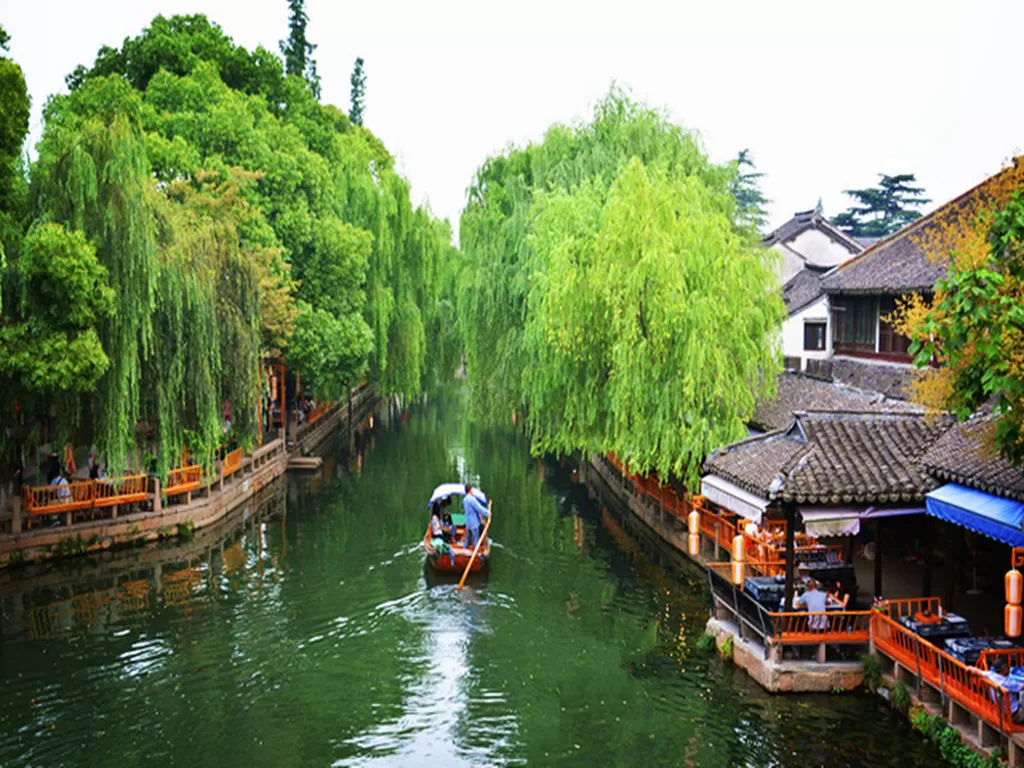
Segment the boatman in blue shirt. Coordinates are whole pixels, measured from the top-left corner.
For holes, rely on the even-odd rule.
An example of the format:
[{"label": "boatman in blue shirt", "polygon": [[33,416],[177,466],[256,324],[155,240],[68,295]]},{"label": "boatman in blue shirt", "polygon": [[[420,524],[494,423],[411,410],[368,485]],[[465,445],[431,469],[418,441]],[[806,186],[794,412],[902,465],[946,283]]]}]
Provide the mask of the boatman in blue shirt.
[{"label": "boatman in blue shirt", "polygon": [[472,549],[479,540],[483,519],[490,516],[490,502],[488,502],[486,508],[474,492],[473,488],[468,482],[465,486],[465,497],[463,501],[463,510],[465,514],[466,538],[466,547]]}]

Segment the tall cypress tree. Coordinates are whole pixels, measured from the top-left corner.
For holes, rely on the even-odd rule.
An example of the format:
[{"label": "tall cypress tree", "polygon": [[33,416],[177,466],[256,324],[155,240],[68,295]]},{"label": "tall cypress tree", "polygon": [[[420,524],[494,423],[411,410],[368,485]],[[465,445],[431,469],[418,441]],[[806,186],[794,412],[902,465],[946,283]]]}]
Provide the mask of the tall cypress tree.
[{"label": "tall cypress tree", "polygon": [[307,40],[306,31],[309,19],[304,8],[305,0],[287,0],[290,12],[289,21],[289,38],[279,42],[281,52],[284,57],[286,73],[304,78],[307,81],[315,97],[320,99],[320,80],[312,53],[318,47]]},{"label": "tall cypress tree", "polygon": [[883,237],[893,233],[921,217],[921,213],[911,208],[928,204],[932,201],[923,197],[924,188],[911,185],[917,181],[913,173],[891,176],[880,174],[881,180],[877,186],[858,190],[844,190],[845,194],[857,200],[861,205],[851,207],[846,211],[834,217],[831,222],[841,230],[852,236]]},{"label": "tall cypress tree", "polygon": [[364,60],[359,56],[355,62],[354,68],[350,79],[351,89],[351,99],[350,122],[357,125],[363,126],[363,118],[366,82],[366,75],[364,71]]},{"label": "tall cypress tree", "polygon": [[[744,224],[752,225],[759,229],[763,228],[768,217],[764,206],[770,202],[760,190],[759,181],[765,174],[756,171],[755,165],[748,149],[743,149],[738,154],[736,162],[736,175],[732,184],[732,190],[736,203],[738,221]],[[750,168],[749,172],[743,169]]]}]

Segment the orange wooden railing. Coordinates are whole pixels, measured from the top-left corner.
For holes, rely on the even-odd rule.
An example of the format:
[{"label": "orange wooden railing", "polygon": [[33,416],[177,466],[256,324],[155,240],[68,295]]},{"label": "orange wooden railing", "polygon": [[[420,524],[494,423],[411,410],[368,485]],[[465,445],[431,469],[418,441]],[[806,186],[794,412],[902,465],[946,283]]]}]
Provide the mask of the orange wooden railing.
[{"label": "orange wooden railing", "polygon": [[197,490],[200,486],[202,478],[202,468],[199,464],[175,468],[168,472],[164,495],[171,496]]},{"label": "orange wooden railing", "polygon": [[107,478],[95,481],[94,506],[99,507],[113,506],[118,504],[139,502],[145,500],[147,496],[147,476],[143,474],[112,478]]},{"label": "orange wooden railing", "polygon": [[878,609],[887,615],[895,619],[907,616],[927,615],[940,616],[942,612],[940,597],[924,597],[922,598],[913,598],[886,600],[879,604]]},{"label": "orange wooden railing", "polygon": [[223,475],[225,478],[229,476],[240,469],[242,465],[243,449],[239,448],[225,454],[222,465],[223,469]]},{"label": "orange wooden railing", "polygon": [[328,412],[332,406],[327,403],[318,403],[309,413],[306,417],[305,423],[310,425],[314,423]]},{"label": "orange wooden railing", "polygon": [[846,643],[867,644],[870,639],[870,624],[872,611],[838,611],[823,613],[797,612],[771,613],[774,624],[774,642],[782,644],[831,643]]},{"label": "orange wooden railing", "polygon": [[23,486],[22,493],[22,507],[24,511],[34,515],[59,513],[90,508],[93,504],[95,490],[93,481],[89,480],[71,482],[67,484],[42,486],[37,487]]},{"label": "orange wooden railing", "polygon": [[1011,720],[1010,699],[1007,691],[984,676],[979,669],[966,665],[904,627],[889,616],[875,610],[871,618],[874,641],[877,649],[932,686],[940,690],[944,696],[950,696],[959,704],[1001,731],[1007,732],[1015,728]]}]

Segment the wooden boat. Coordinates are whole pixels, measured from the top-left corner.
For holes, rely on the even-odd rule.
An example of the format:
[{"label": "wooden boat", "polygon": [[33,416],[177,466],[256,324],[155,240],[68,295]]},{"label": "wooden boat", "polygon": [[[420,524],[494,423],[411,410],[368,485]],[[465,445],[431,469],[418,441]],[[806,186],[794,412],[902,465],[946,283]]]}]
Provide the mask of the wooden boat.
[{"label": "wooden boat", "polygon": [[[455,555],[453,564],[450,553],[440,553],[431,544],[430,528],[428,526],[424,539],[424,547],[429,564],[438,572],[461,574],[466,568],[472,555],[472,548],[463,547],[455,543],[450,545]],[[486,539],[482,544],[479,552],[470,569],[470,573],[476,573],[482,570],[486,565],[489,557],[491,546],[490,539]],[[465,530],[460,526],[456,531],[460,540],[464,540]]]},{"label": "wooden boat", "polygon": [[[448,545],[454,552],[454,560],[449,552],[439,552],[432,544],[431,529],[429,523],[424,538],[424,547],[428,561],[436,572],[462,574],[473,559],[468,573],[477,573],[486,567],[491,549],[491,542],[487,535],[490,519],[483,532],[483,540],[474,559],[473,548],[465,546],[465,515],[454,513],[451,515],[455,533],[454,540]],[[456,483],[448,483],[437,487],[428,503],[428,508],[436,502],[455,496],[463,496],[464,485]],[[474,489],[474,493],[486,502],[486,497],[478,489]]]}]

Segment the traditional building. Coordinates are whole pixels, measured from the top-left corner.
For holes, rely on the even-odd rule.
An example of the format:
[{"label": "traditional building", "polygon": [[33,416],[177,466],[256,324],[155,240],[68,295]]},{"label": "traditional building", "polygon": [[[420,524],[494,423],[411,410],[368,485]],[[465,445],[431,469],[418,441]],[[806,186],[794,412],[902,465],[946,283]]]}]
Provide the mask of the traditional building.
[{"label": "traditional building", "polygon": [[861,244],[834,227],[826,218],[815,210],[796,213],[791,219],[769,234],[762,241],[763,245],[777,251],[782,257],[781,280],[788,317],[783,326],[783,353],[791,369],[802,370],[808,359],[826,359],[831,352],[828,305],[821,287],[822,275],[861,251]]}]

